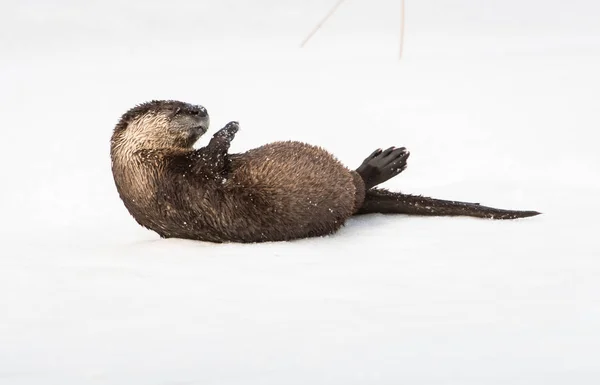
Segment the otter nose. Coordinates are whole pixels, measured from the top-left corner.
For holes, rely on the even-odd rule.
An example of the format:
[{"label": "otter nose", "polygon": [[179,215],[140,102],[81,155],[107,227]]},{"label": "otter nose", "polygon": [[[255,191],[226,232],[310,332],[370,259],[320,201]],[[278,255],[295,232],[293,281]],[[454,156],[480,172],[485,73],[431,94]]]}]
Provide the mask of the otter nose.
[{"label": "otter nose", "polygon": [[202,106],[198,105],[196,105],[194,111],[195,109],[194,113],[195,112],[201,117],[207,117],[208,115],[207,109]]}]

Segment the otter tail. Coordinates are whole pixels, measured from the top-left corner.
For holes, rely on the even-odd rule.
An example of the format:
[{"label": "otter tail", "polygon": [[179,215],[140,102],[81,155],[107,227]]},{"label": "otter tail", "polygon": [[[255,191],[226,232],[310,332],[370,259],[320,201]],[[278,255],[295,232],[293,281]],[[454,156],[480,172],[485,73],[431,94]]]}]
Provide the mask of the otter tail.
[{"label": "otter tail", "polygon": [[541,214],[535,211],[517,211],[500,209],[483,206],[477,203],[470,203],[444,200],[392,192],[382,189],[371,189],[366,192],[366,196],[362,207],[358,210],[357,214],[379,213],[390,213],[429,216],[467,216],[483,218],[500,219],[512,219],[529,217]]}]

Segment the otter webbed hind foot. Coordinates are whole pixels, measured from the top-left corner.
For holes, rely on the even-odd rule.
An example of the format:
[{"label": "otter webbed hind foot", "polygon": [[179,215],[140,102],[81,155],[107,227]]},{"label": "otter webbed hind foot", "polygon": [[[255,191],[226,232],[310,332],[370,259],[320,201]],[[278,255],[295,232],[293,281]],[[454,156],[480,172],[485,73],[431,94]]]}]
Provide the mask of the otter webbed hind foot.
[{"label": "otter webbed hind foot", "polygon": [[356,171],[362,178],[365,184],[367,190],[390,179],[405,170],[407,166],[407,160],[410,154],[408,150],[404,147],[399,148],[391,147],[386,150],[378,149],[365,159],[361,165]]}]

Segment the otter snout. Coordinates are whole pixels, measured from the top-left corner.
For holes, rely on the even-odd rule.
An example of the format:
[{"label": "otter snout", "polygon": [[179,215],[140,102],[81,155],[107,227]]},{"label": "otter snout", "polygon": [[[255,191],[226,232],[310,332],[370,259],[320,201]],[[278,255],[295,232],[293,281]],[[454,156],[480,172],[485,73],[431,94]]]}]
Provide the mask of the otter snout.
[{"label": "otter snout", "polygon": [[208,113],[205,107],[198,105],[197,106],[197,112],[198,116],[203,117],[203,118],[208,116]]},{"label": "otter snout", "polygon": [[192,119],[195,123],[191,129],[195,131],[200,133],[200,135],[204,134],[207,130],[209,125],[209,117],[208,112],[206,108],[200,105],[195,105],[190,108],[189,114]]}]

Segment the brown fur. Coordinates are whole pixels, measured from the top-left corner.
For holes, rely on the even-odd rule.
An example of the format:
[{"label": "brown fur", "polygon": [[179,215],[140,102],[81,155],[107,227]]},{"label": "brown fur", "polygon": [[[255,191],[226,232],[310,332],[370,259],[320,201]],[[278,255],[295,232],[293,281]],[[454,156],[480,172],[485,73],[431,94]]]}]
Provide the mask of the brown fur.
[{"label": "brown fur", "polygon": [[377,150],[355,171],[349,170],[332,155],[320,147],[292,141],[271,143],[241,154],[228,154],[229,145],[238,129],[237,122],[231,122],[214,135],[207,146],[194,151],[192,146],[208,127],[209,119],[205,108],[176,101],[153,101],[135,107],[124,114],[115,128],[111,142],[112,171],[118,192],[128,210],[138,223],[166,238],[183,238],[215,242],[250,242],[281,241],[332,234],[344,225],[345,221],[354,214],[385,213],[420,215],[459,215],[499,219],[512,219],[538,215],[538,212],[504,210],[469,203],[435,199],[370,188],[402,172],[409,154],[405,148]]},{"label": "brown fur", "polygon": [[164,237],[184,238],[216,242],[246,242],[279,241],[331,234],[340,228],[350,216],[354,214],[362,204],[365,194],[363,181],[355,172],[349,170],[330,154],[321,148],[298,142],[276,142],[239,154],[228,154],[224,170],[215,170],[210,161],[210,146],[197,150],[173,145],[163,133],[168,120],[165,115],[154,110],[137,107],[137,113],[126,113],[115,130],[111,143],[112,168],[116,186],[125,205],[137,222]]}]

